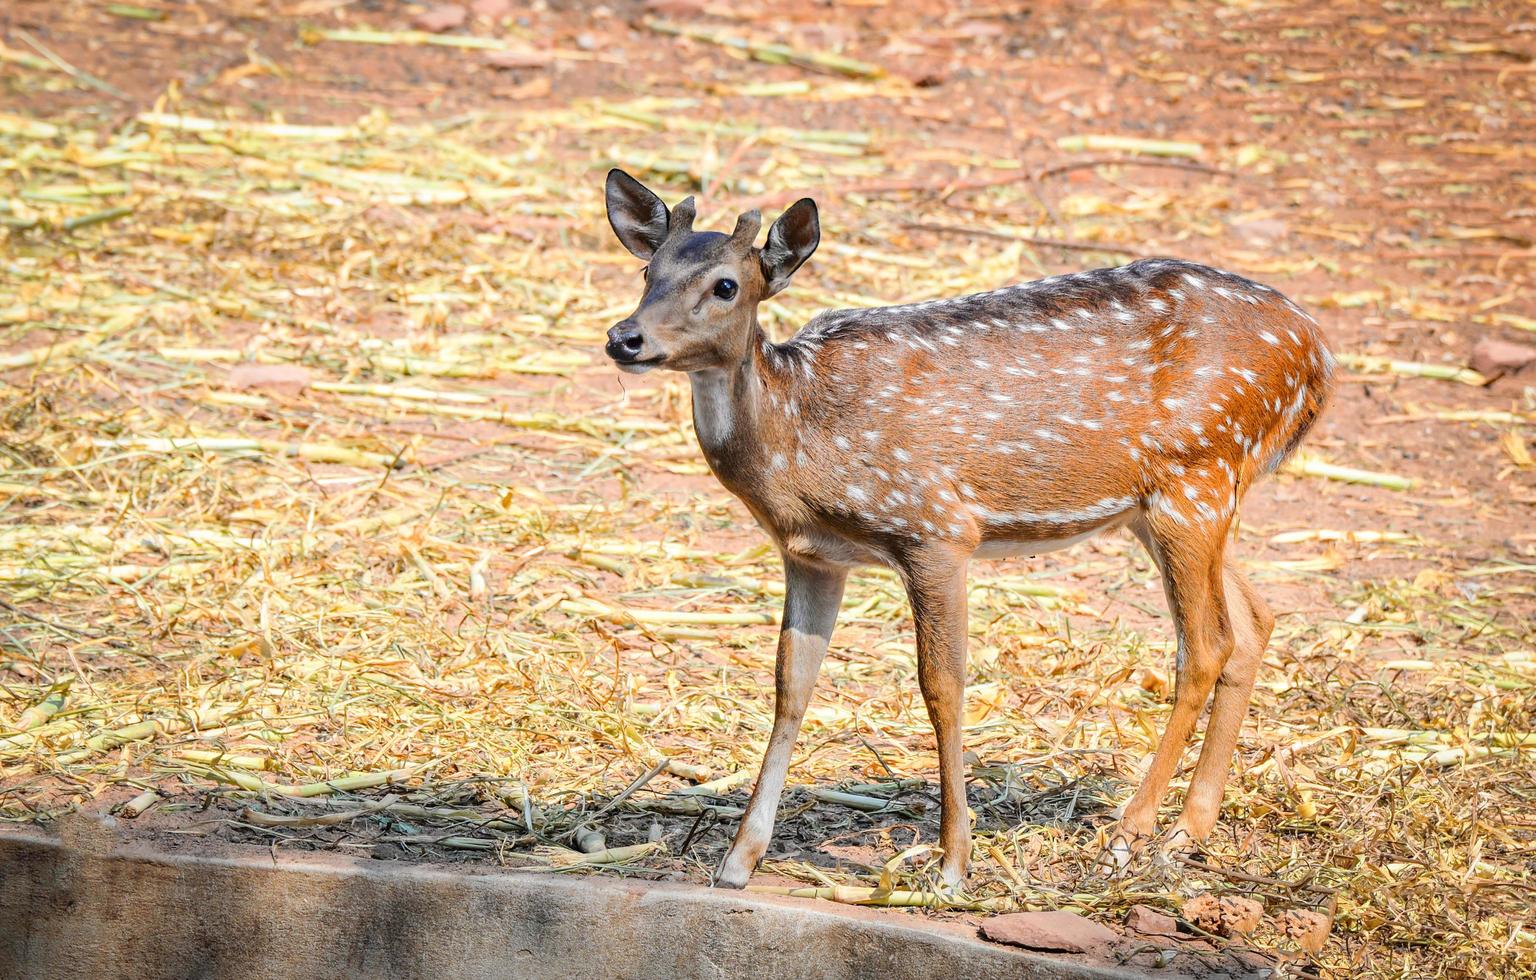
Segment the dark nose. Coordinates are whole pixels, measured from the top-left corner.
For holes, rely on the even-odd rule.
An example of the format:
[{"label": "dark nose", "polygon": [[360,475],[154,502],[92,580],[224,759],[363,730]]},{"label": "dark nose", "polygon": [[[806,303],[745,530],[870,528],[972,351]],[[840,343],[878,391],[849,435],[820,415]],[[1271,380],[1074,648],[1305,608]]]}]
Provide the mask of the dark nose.
[{"label": "dark nose", "polygon": [[618,362],[625,363],[634,362],[638,357],[643,345],[643,337],[639,327],[628,319],[613,326],[608,332],[608,339],[605,349],[609,357]]}]

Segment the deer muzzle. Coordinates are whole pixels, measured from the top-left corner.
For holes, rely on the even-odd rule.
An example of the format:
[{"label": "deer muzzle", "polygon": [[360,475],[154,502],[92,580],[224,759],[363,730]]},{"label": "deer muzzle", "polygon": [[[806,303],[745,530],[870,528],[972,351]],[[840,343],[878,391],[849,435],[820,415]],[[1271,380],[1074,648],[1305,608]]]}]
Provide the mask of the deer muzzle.
[{"label": "deer muzzle", "polygon": [[626,319],[610,328],[605,349],[606,354],[622,369],[634,373],[638,373],[656,365],[663,359],[663,355],[647,356],[645,335],[640,326],[631,319]]}]

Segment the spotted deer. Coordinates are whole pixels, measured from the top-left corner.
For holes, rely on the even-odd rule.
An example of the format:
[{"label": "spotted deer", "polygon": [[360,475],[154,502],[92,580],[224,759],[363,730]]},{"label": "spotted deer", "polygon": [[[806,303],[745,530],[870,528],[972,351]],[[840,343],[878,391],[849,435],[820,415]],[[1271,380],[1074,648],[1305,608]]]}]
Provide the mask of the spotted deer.
[{"label": "spotted deer", "polygon": [[820,243],[815,202],[801,199],[776,219],[759,249],[759,212],[741,214],[732,233],[695,232],[692,197],[671,208],[628,174],[613,169],[606,182],[607,217],[621,244],[647,264],[639,307],[609,331],[606,352],[625,373],[667,368],[689,374],[697,439],[716,478],[744,503],[781,551],[787,588],[775,670],[775,716],[760,776],[715,884],[742,888],[767,848],[796,737],[835,623],[849,570],[865,564],[892,568],[906,587],[915,626],[919,687],[935,732],[940,766],[942,877],[950,887],[963,881],[971,846],[961,739],[967,638],[966,571],[970,558],[1046,553],[1113,528],[1129,527],[1159,567],[1177,638],[1175,699],[1167,726],[1141,782],[1107,840],[1105,859],[1121,866],[1154,838],[1157,811],[1207,699],[1214,702],[1180,817],[1160,845],[1186,848],[1205,839],[1217,819],[1239,729],[1273,623],[1271,612],[1223,551],[1242,494],[1294,450],[1325,407],[1335,362],[1314,319],[1278,292],[1245,278],[1185,261],[1152,259],[918,304],[822,312],[787,342],[772,343],[758,322],[757,305],[783,290]]}]

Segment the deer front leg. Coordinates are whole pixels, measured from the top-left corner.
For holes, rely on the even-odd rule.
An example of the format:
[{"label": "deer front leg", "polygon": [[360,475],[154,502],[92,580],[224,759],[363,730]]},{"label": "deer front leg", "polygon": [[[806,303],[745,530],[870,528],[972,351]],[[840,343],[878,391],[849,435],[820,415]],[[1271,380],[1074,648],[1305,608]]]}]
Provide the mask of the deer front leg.
[{"label": "deer front leg", "polygon": [[946,555],[925,555],[909,564],[905,578],[916,631],[919,684],[936,738],[940,765],[941,809],[940,845],[944,849],[940,872],[946,885],[957,888],[964,879],[972,846],[962,756],[962,728],[967,638],[966,561]]},{"label": "deer front leg", "polygon": [[839,612],[847,571],[819,566],[785,555],[786,594],[775,668],[775,718],[759,777],[733,843],[714,879],[715,886],[743,888],[769,844],[794,744]]}]

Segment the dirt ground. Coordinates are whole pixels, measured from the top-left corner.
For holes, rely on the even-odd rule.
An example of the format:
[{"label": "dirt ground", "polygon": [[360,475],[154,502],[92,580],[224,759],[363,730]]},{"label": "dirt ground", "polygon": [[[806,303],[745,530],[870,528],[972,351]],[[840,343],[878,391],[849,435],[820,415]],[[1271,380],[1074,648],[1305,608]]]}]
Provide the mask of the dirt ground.
[{"label": "dirt ground", "polygon": [[[27,822],[158,793],[134,826],[173,847],[218,841],[345,851],[385,859],[538,864],[587,825],[635,851],[608,872],[704,880],[728,843],[771,719],[771,624],[782,580],[764,537],[700,464],[680,378],[618,376],[600,357],[601,333],[639,299],[638,264],[614,242],[600,210],[603,173],[621,165],[673,199],[697,194],[701,226],[728,229],[739,210],[818,199],[823,247],[764,317],[781,338],[821,308],[926,299],[1155,254],[1207,262],[1269,283],[1315,313],[1347,369],[1305,458],[1368,472],[1356,483],[1294,468],[1253,491],[1232,546],[1280,617],[1217,837],[1199,861],[1104,879],[1091,862],[1109,809],[1125,798],[1169,707],[1170,635],[1155,572],[1127,537],[1087,543],[1048,558],[976,563],[967,738],[979,843],[968,911],[1068,907],[1113,924],[1135,903],[1175,912],[1201,893],[1258,895],[1271,915],[1253,942],[1283,970],[1379,976],[1517,976],[1536,969],[1536,627],[1536,369],[1492,380],[1466,368],[1480,340],[1536,345],[1536,9],[1529,4],[890,3],[480,3],[441,33],[410,32],[427,7],[368,0],[200,3],[14,0],[0,12],[0,720],[0,814]],[[874,887],[887,861],[904,888],[926,887],[937,821],[934,758],[913,675],[909,622],[891,577],[858,578],[800,748],[763,885]],[[1301,957],[1276,923],[1296,907],[1335,917],[1323,952]],[[851,58],[749,57],[723,37]],[[1220,970],[1225,940],[1188,938],[1183,953]],[[812,794],[849,786],[885,806],[867,813]],[[329,826],[310,819],[333,808],[376,810]],[[343,791],[274,792],[344,778]]]}]

